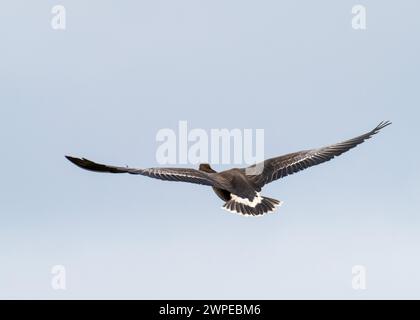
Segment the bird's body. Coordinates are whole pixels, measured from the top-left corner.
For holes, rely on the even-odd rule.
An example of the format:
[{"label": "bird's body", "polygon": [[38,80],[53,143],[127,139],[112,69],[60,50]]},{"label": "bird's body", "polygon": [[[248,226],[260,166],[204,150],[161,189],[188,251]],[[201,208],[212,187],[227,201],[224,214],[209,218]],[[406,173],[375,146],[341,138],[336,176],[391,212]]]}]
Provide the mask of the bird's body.
[{"label": "bird's body", "polygon": [[273,181],[307,168],[327,161],[347,151],[368,139],[391,122],[381,122],[376,128],[365,134],[349,140],[322,148],[308,150],[292,153],[282,156],[269,159],[248,168],[235,168],[220,172],[213,170],[209,164],[201,164],[198,170],[186,168],[160,168],[138,169],[123,167],[110,166],[96,163],[86,159],[66,156],[69,161],[84,169],[97,172],[124,173],[143,175],[162,180],[187,182],[211,186],[216,194],[225,202],[223,208],[229,211],[238,213],[243,215],[258,216],[274,211],[282,202],[271,198],[261,196],[260,191],[264,185]]}]

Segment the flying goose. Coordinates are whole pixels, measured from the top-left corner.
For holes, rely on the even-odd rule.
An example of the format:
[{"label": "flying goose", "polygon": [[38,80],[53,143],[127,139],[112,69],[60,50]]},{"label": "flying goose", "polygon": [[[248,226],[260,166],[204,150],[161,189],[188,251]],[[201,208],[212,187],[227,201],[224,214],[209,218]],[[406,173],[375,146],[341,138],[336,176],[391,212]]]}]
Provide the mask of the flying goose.
[{"label": "flying goose", "polygon": [[[383,121],[371,131],[350,140],[320,148],[296,152],[269,159],[247,168],[234,168],[221,172],[217,172],[211,168],[209,164],[200,164],[198,170],[187,168],[150,168],[144,169],[112,166],[96,163],[87,159],[68,156],[65,157],[74,164],[84,169],[97,172],[120,173],[126,173],[146,176],[158,179],[172,181],[178,181],[211,186],[216,194],[225,202],[222,208],[235,213],[248,216],[259,216],[275,210],[276,206],[280,206],[282,202],[272,198],[261,196],[260,192],[263,186],[271,182],[318,164],[328,161],[355,147],[371,137],[385,127],[392,123],[388,121]],[[260,171],[252,170],[261,167]]]}]

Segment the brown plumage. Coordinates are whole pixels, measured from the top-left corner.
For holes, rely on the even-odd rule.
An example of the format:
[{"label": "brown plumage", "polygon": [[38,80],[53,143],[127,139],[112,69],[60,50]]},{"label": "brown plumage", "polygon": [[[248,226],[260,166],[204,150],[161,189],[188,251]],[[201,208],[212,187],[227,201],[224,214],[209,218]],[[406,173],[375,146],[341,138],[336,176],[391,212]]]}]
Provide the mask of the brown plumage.
[{"label": "brown plumage", "polygon": [[152,168],[144,169],[112,166],[96,163],[85,158],[65,157],[71,162],[84,169],[97,172],[126,173],[147,176],[153,178],[170,181],[178,181],[211,186],[216,194],[226,203],[222,207],[229,211],[251,216],[258,216],[275,210],[282,202],[271,198],[261,196],[260,192],[263,186],[271,182],[310,167],[330,160],[355,147],[371,137],[385,127],[392,124],[386,120],[367,133],[346,141],[320,148],[296,152],[269,159],[250,167],[241,169],[235,168],[221,172],[217,172],[211,168],[209,164],[200,164],[199,170],[187,168]]}]

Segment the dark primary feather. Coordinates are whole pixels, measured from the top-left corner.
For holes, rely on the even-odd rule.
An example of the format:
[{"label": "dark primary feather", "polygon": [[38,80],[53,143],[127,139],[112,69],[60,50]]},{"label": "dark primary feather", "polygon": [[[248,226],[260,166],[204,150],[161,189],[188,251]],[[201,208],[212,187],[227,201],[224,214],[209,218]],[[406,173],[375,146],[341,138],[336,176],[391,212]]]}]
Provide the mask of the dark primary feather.
[{"label": "dark primary feather", "polygon": [[170,181],[179,181],[205,185],[213,186],[214,184],[211,174],[193,169],[185,168],[156,168],[140,169],[125,167],[112,166],[96,163],[87,159],[68,156],[65,157],[70,161],[81,168],[91,171],[97,172],[120,173],[136,174],[158,179]]},{"label": "dark primary feather", "polygon": [[[353,148],[362,143],[378,132],[383,128],[391,124],[391,122],[383,121],[379,125],[369,132],[349,140],[343,141],[343,142],[320,148],[292,153],[278,157],[273,158],[263,161],[262,173],[258,175],[251,175],[247,177],[259,188],[260,188],[266,184],[286,176],[330,160]],[[255,169],[255,165],[250,167]]]}]

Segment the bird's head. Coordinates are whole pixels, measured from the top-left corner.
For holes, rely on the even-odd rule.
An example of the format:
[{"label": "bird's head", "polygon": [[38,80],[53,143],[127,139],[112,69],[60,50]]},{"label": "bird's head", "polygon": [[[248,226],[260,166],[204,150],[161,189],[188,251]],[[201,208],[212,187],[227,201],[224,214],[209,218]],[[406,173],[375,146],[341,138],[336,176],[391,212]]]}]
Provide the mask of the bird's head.
[{"label": "bird's head", "polygon": [[215,173],[216,171],[212,169],[208,163],[203,163],[199,165],[199,170],[202,171],[209,173]]}]

